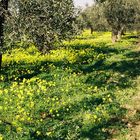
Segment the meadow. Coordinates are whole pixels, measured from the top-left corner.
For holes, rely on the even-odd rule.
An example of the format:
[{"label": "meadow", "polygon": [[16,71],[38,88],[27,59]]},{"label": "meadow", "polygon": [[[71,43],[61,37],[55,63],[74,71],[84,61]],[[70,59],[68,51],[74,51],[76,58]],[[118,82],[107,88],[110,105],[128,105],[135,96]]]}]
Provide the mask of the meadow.
[{"label": "meadow", "polygon": [[0,73],[0,140],[108,140],[113,138],[116,132],[119,135],[124,135],[130,133],[123,118],[126,117],[127,109],[123,106],[130,101],[137,91],[137,82],[140,75],[140,57],[137,44],[138,39],[135,37],[135,33],[127,33],[119,42],[112,44],[110,39],[111,33],[109,32],[96,32],[91,35],[89,31],[85,31],[82,35],[78,36],[72,40],[63,42],[63,44],[58,46],[48,54],[44,55],[39,52],[38,51],[33,44],[19,43],[11,50],[6,52],[3,57],[2,69]]}]

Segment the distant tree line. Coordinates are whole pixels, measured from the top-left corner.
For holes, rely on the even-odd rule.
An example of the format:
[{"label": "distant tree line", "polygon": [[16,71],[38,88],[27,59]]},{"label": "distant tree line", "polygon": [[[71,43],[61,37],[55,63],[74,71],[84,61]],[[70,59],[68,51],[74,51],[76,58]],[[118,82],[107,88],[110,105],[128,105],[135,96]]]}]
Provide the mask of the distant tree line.
[{"label": "distant tree line", "polygon": [[83,11],[81,12],[81,16],[83,20],[83,22],[86,28],[90,28],[91,29],[91,33],[93,33],[93,29],[95,31],[104,31],[109,30],[107,31],[112,31],[112,42],[115,42],[121,39],[121,37],[127,29],[130,30],[137,30],[138,33],[140,29],[140,1],[138,0],[96,0],[94,4],[92,6],[88,7]]}]

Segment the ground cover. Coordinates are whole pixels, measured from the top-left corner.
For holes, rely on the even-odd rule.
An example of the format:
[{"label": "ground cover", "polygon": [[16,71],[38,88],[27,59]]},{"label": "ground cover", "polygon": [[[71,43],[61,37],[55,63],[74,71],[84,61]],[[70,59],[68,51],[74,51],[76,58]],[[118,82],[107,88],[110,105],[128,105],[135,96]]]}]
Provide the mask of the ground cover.
[{"label": "ground cover", "polygon": [[0,74],[0,139],[11,140],[31,140],[29,139],[38,140],[65,140],[63,139],[70,140],[102,140],[111,139],[116,135],[121,135],[121,138],[128,136],[129,131],[128,124],[129,124],[128,119],[124,119],[129,111],[126,104],[136,94],[138,85],[138,78],[140,75],[140,58],[139,52],[137,49],[137,39],[133,33],[128,33],[123,37],[122,41],[112,44],[110,38],[111,33],[107,32],[97,32],[92,35],[90,35],[89,31],[85,31],[83,34],[70,41],[66,41],[60,46],[50,52],[50,54],[42,55],[35,49],[34,45],[28,45],[30,46],[25,48],[18,47],[19,45],[11,51],[7,51],[4,55],[3,62],[3,67]]}]

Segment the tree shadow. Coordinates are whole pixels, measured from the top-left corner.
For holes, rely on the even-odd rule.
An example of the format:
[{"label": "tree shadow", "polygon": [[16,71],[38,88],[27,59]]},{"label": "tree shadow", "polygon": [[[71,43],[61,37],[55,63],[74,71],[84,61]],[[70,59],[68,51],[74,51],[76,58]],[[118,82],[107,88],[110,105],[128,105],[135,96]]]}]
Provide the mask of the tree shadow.
[{"label": "tree shadow", "polygon": [[130,58],[134,58],[132,59],[136,58],[140,59],[140,51],[133,51],[128,53],[127,52],[126,57]]},{"label": "tree shadow", "polygon": [[123,39],[138,39],[139,38],[138,35],[131,35],[127,36],[123,36]]},{"label": "tree shadow", "polygon": [[[44,61],[45,62],[41,62],[33,64],[28,64],[20,63],[20,64],[15,62],[14,64],[11,64],[7,66],[2,67],[1,72],[0,70],[1,74],[2,75],[5,77],[4,82],[20,81],[22,81],[24,79],[31,79],[31,78],[43,73],[48,73],[48,77],[51,78],[49,75],[48,62]],[[46,77],[47,76],[43,77],[42,75],[42,79],[45,79]],[[42,66],[43,65],[44,70],[41,70]]]},{"label": "tree shadow", "polygon": [[[127,127],[128,129],[127,122],[123,121],[122,116],[117,116],[119,117],[114,116],[114,118],[112,118],[105,122],[101,123],[87,131],[83,131],[81,135],[84,138],[91,140],[101,140],[112,139],[112,135],[114,135],[118,134],[119,131],[123,128],[123,129],[127,129]],[[120,112],[126,112],[126,109],[120,108]],[[121,114],[124,115],[124,113]]]},{"label": "tree shadow", "polygon": [[[10,74],[11,75],[15,75],[21,80],[25,79],[23,78],[29,79],[35,76],[38,76],[43,73],[45,74],[40,77],[43,79],[50,80],[48,79],[53,80],[52,76],[50,75],[51,71],[48,66],[49,64],[53,64],[56,68],[64,69],[65,68],[70,68],[72,69],[72,73],[78,73],[80,72],[87,77],[84,84],[97,86],[99,88],[106,87],[106,85],[108,89],[114,89],[118,86],[121,90],[122,89],[128,88],[132,86],[132,80],[140,76],[140,61],[139,54],[140,52],[133,52],[131,51],[126,53],[127,49],[113,48],[105,43],[100,43],[96,45],[98,46],[87,45],[89,44],[79,45],[80,44],[69,46],[69,47],[74,50],[78,51],[83,49],[89,49],[86,55],[87,56],[83,56],[79,55],[75,63],[69,63],[69,62],[65,60],[56,62],[50,61],[44,61],[37,63],[33,65],[27,64],[29,65],[25,64],[18,65],[16,64],[9,66],[4,67],[1,71],[1,74],[6,76],[8,78]],[[126,124],[122,120],[123,115],[119,118],[116,114],[125,114],[125,109],[124,109],[120,107],[119,110],[114,116],[115,120],[111,119],[106,122],[103,122],[91,128],[87,131],[82,131],[80,135],[82,136],[80,137],[87,138],[93,140],[93,138],[96,140],[104,140],[111,136],[111,134],[107,131],[102,131],[104,127],[106,130],[110,127],[119,127],[119,124],[126,128]],[[71,112],[71,116],[69,116],[69,112],[64,113],[66,114],[61,114],[61,119],[60,117],[56,117],[55,119],[59,119],[60,121],[64,119],[63,117],[72,117],[76,112],[80,112],[81,110],[81,106],[85,104],[87,108],[84,109],[87,110],[90,108],[94,108],[94,107],[102,104],[104,99],[100,98],[89,98],[91,99],[84,98],[82,101],[71,104],[73,112]],[[126,58],[125,60],[115,61],[117,60],[113,60],[109,63],[110,64],[106,63],[108,57],[110,57],[114,55],[120,54],[120,52],[127,57]],[[39,140],[44,139],[56,140],[59,138],[51,138],[44,136],[36,136],[36,134],[32,133],[31,134],[34,140],[35,139]],[[95,58],[94,54],[97,55],[103,54],[104,56],[100,58],[96,59]],[[20,72],[25,70],[29,70],[33,72],[30,73],[26,72],[24,74],[20,73]],[[9,81],[8,80],[13,81],[15,77],[11,77],[11,79],[7,79],[6,80],[5,82]],[[59,110],[57,110],[61,112],[64,108],[59,108]],[[43,67],[41,66],[44,66],[44,70],[39,70]],[[114,75],[115,72],[119,73],[118,74]],[[69,106],[65,106],[66,109]],[[13,73],[11,72],[13,69]],[[88,60],[93,59],[90,61]]]},{"label": "tree shadow", "polygon": [[75,50],[82,50],[86,49],[84,50],[88,49],[88,52],[90,50],[95,52],[97,53],[110,54],[114,54],[112,53],[116,54],[119,54],[121,50],[122,53],[123,51],[124,53],[125,49],[116,48],[118,49],[111,47],[111,45],[106,44],[108,43],[102,42],[94,44],[88,44],[88,42],[87,42],[83,44],[77,44],[79,43],[72,45],[71,44],[67,46],[64,47],[69,48]]}]

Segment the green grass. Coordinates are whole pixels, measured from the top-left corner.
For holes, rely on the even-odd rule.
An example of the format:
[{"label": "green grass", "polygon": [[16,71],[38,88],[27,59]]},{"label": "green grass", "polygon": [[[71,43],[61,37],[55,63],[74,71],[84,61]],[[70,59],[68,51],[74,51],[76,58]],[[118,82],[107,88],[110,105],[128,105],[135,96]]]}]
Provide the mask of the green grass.
[{"label": "green grass", "polygon": [[108,32],[98,32],[91,35],[86,31],[81,35],[70,41],[65,41],[62,46],[60,46],[50,52],[50,54],[42,55],[37,51],[33,45],[26,49],[18,48],[4,54],[3,63],[3,67],[1,71],[0,80],[0,139],[9,140],[65,140],[85,140],[89,139],[93,140],[105,140],[111,138],[112,132],[110,132],[113,128],[124,131],[126,126],[121,120],[127,110],[121,106],[136,92],[136,85],[135,81],[140,74],[140,69],[139,52],[133,51],[136,47],[135,43],[138,39],[129,37],[133,35],[128,34],[119,42],[112,44],[110,38],[111,34]]}]

